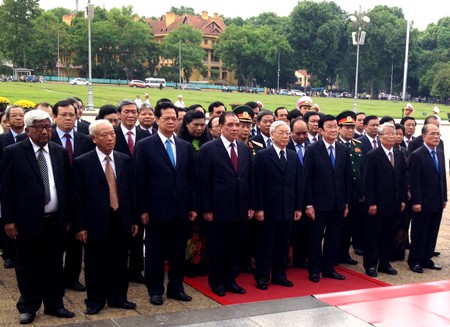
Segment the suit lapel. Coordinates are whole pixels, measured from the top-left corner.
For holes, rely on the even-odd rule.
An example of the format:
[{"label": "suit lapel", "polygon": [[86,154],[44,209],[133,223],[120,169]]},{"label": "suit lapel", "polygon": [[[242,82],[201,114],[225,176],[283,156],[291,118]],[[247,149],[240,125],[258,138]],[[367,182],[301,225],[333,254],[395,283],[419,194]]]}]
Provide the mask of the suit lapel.
[{"label": "suit lapel", "polygon": [[[90,155],[91,158],[90,158],[89,162],[93,169],[100,177],[105,183],[107,183],[106,176],[101,163],[97,155],[97,152],[94,150]],[[113,158],[116,160],[116,157]],[[116,173],[117,175],[117,170]]]},{"label": "suit lapel", "polygon": [[26,157],[30,163],[34,170],[37,175],[40,179],[42,182],[42,175],[41,175],[35,152],[30,140],[27,141],[22,143],[25,148],[25,150],[24,152]]},{"label": "suit lapel", "polygon": [[[119,184],[119,179],[120,181],[123,171],[123,161],[121,157],[117,155],[116,156],[116,152],[114,152],[114,158],[116,178],[117,183]],[[104,173],[105,178],[106,180],[106,176]]]},{"label": "suit lapel", "polygon": [[[157,150],[160,155],[166,162],[168,166],[172,168],[170,169],[175,169],[170,159],[164,144],[162,143],[161,138],[157,135],[153,136],[150,137],[154,138],[151,140],[154,142],[156,150]],[[179,160],[177,156],[177,162]],[[178,155],[178,150],[175,151],[177,151],[177,155]],[[177,145],[176,148],[177,149],[178,149]]]},{"label": "suit lapel", "polygon": [[183,156],[182,147],[180,144],[180,142],[177,137],[174,136],[175,143],[176,147],[176,168],[178,168],[180,164],[181,160],[183,160]]},{"label": "suit lapel", "polygon": [[[218,138],[215,142],[216,142],[217,151],[222,157],[230,168],[235,172],[235,170],[230,157],[227,151],[227,148],[226,150],[224,144],[221,139],[222,138]],[[240,157],[244,154],[242,154],[242,151],[239,151],[239,143],[237,147],[238,153],[238,170],[241,165],[243,158]]]},{"label": "suit lapel", "polygon": [[[333,168],[328,150],[327,150],[324,142],[322,141],[324,140],[318,140],[318,141],[314,143],[318,143],[317,145],[319,148],[319,152],[329,167],[334,170],[336,168]],[[336,154],[336,150],[335,148],[335,152]]]},{"label": "suit lapel", "polygon": [[[273,147],[269,150],[270,159],[274,162],[274,163],[277,168],[281,170],[280,171],[284,172],[286,167],[283,167],[283,166],[279,157],[277,154],[277,153]],[[286,157],[287,159],[287,156]]]}]

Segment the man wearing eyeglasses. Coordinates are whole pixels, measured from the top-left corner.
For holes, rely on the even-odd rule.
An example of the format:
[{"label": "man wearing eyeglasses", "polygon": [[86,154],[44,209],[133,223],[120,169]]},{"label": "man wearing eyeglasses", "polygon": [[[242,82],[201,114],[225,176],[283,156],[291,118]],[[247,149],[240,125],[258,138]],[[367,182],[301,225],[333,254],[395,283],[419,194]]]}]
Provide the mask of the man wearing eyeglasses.
[{"label": "man wearing eyeglasses", "polygon": [[[21,295],[17,304],[20,315],[20,324],[28,324],[33,322],[37,311],[43,302],[45,314],[63,318],[71,318],[75,314],[66,309],[63,303],[64,289],[63,268],[62,264],[64,244],[64,236],[70,220],[71,207],[70,176],[70,164],[67,152],[64,148],[50,141],[52,128],[50,116],[45,112],[38,110],[32,110],[25,115],[25,129],[29,138],[5,149],[2,164],[2,171],[9,171],[3,178],[2,193],[2,217],[5,221],[5,229],[8,236],[13,239],[17,255],[15,259],[17,281]],[[28,195],[24,197],[24,189]]]}]

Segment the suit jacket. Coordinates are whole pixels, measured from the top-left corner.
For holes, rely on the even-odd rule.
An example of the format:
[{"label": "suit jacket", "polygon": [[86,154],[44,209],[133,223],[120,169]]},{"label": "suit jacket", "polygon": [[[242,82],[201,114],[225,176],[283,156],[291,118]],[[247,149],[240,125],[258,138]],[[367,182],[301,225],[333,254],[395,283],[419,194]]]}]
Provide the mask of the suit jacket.
[{"label": "suit jacket", "polygon": [[151,134],[150,134],[139,125],[135,127],[137,128],[135,129],[138,129],[143,132],[147,134],[147,136],[153,135],[157,133],[158,129],[154,127],[151,128]]},{"label": "suit jacket", "polygon": [[422,212],[431,212],[429,213],[441,212],[443,209],[444,202],[447,202],[447,191],[445,161],[444,153],[439,149],[437,149],[437,155],[440,169],[439,172],[435,169],[435,164],[429,151],[425,146],[421,146],[420,148],[412,153],[409,158],[411,202],[412,205],[418,204],[422,204]]},{"label": "suit jacket", "polygon": [[91,123],[91,122],[84,119],[80,118],[78,121],[85,124],[89,126]]},{"label": "suit jacket", "polygon": [[264,220],[293,220],[295,210],[301,211],[303,207],[302,194],[302,177],[300,162],[296,152],[288,149],[285,150],[287,162],[284,167],[275,149],[272,147],[264,150],[257,153],[254,159],[253,171],[254,175],[256,197],[255,210],[264,210]]},{"label": "suit jacket", "polygon": [[[360,141],[362,144],[362,150],[364,155],[368,153],[369,151],[373,150],[373,144],[372,144],[367,136],[368,135],[364,135],[356,140]],[[380,147],[380,142],[377,135],[376,140],[377,138],[377,148]]]},{"label": "suit jacket", "polygon": [[[2,166],[2,171],[8,171],[2,177],[2,217],[6,224],[15,223],[19,233],[25,235],[36,235],[40,233],[44,224],[44,210],[45,206],[44,201],[45,197],[43,183],[36,156],[31,141],[26,140],[7,147],[4,151]],[[48,144],[51,161],[58,200],[58,218],[60,223],[61,233],[65,231],[68,222],[71,221],[72,205],[72,196],[71,171],[68,154],[64,148],[50,141]]]},{"label": "suit jacket", "polygon": [[[73,152],[73,158],[76,158],[83,154],[88,152],[95,148],[95,146],[91,138],[88,136],[82,133],[74,131],[74,135],[73,144],[74,145]],[[52,129],[52,134],[51,141],[59,145],[63,146],[60,138],[56,129]]]},{"label": "suit jacket", "polygon": [[398,150],[393,148],[394,158],[395,163],[393,167],[386,154],[381,146],[367,153],[366,158],[363,178],[364,182],[365,198],[366,206],[377,205],[377,213],[384,215],[393,215],[400,212],[401,202],[407,202],[406,173],[406,166],[403,154]]},{"label": "suit jacket", "polygon": [[[415,137],[410,143],[408,147],[408,150],[410,154],[419,148],[423,145],[423,137],[421,136],[417,136],[419,137]],[[444,143],[442,139],[441,139],[439,144],[438,147],[441,151],[445,152],[444,149]]]},{"label": "suit jacket", "polygon": [[[288,149],[296,152],[298,158],[298,155],[296,147],[293,142],[292,138],[291,138],[286,148]],[[298,167],[302,176],[302,182],[303,180],[303,164],[305,164],[299,161],[299,165]],[[305,154],[306,148],[306,144],[304,144],[304,153],[302,154]],[[303,189],[302,192],[303,194]]]},{"label": "suit jacket", "polygon": [[235,222],[247,219],[249,209],[253,209],[253,201],[251,197],[253,193],[253,180],[251,163],[252,157],[251,151],[246,145],[241,142],[237,141],[238,165],[238,170],[236,173],[230,157],[220,137],[203,145],[198,154],[197,176],[199,187],[199,195],[200,211],[203,213],[213,213],[213,217],[214,221],[223,222]]},{"label": "suit jacket", "polygon": [[349,152],[349,150],[345,145],[335,142],[335,153],[336,165],[334,169],[333,168],[330,157],[322,139],[306,147],[303,170],[304,174],[305,192],[305,206],[313,205],[316,211],[332,211],[335,205],[337,210],[343,211],[350,200],[351,193],[352,169]]},{"label": "suit jacket", "polygon": [[82,122],[78,121],[76,131],[83,134],[88,135],[89,135],[89,124]]},{"label": "suit jacket", "polygon": [[134,169],[134,178],[136,186],[137,204],[139,217],[142,213],[149,212],[150,220],[165,221],[171,221],[180,219],[185,220],[189,220],[189,211],[196,211],[196,200],[195,184],[194,151],[192,145],[178,137],[174,137],[176,150],[176,167],[174,168],[159,135],[158,133],[138,142],[135,152]]},{"label": "suit jacket", "polygon": [[263,148],[266,148],[266,142],[265,142],[263,137],[261,133],[260,132],[255,136],[250,138],[249,141],[255,141],[263,145]]},{"label": "suit jacket", "polygon": [[[408,148],[408,145],[407,147],[405,140],[404,142],[404,138],[400,144],[400,146],[405,147],[403,148]],[[410,143],[417,137],[412,136],[411,139],[412,140],[408,143]]]},{"label": "suit jacket", "polygon": [[[3,157],[3,153],[4,149],[8,146],[16,143],[13,135],[11,131],[10,131],[0,134],[0,164],[1,162]],[[1,186],[2,184],[0,182],[0,195],[1,193]],[[4,170],[0,171],[3,172],[3,171]]]},{"label": "suit jacket", "polygon": [[[131,154],[129,149],[128,146],[127,140],[126,140],[121,128],[120,125],[114,128],[114,129],[116,136],[116,142],[114,150],[118,151],[127,155],[131,157]],[[135,143],[135,152],[136,150],[137,142],[151,135],[145,132],[141,129],[136,128]]]},{"label": "suit jacket", "polygon": [[[76,204],[75,209],[75,217],[73,227],[75,232],[86,230],[88,231],[88,240],[106,240],[110,223],[110,219],[111,210],[110,205],[109,188],[105,173],[98,157],[96,150],[92,150],[74,159],[73,164],[74,198]],[[115,163],[115,170],[118,193],[120,218],[123,235],[127,237],[131,236],[131,224],[137,224],[137,216],[132,213],[132,163],[131,158],[117,151],[113,151],[113,155]]]}]

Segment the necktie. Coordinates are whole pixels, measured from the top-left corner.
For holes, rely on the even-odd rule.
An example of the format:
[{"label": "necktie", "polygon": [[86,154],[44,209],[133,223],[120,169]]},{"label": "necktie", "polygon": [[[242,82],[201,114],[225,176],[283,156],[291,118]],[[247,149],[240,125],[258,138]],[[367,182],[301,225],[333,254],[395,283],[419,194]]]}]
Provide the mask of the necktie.
[{"label": "necktie", "polygon": [[298,150],[298,157],[302,165],[303,163],[303,152],[302,145],[300,144],[295,145],[297,146]]},{"label": "necktie", "polygon": [[315,142],[317,141],[317,138],[315,137],[313,137],[312,141]]},{"label": "necktie", "polygon": [[234,143],[230,143],[231,148],[230,155],[232,163],[236,172],[238,171],[238,160],[237,155],[235,149],[235,145]]},{"label": "necktie", "polygon": [[440,168],[439,163],[437,158],[437,154],[435,150],[432,150],[431,152],[433,160],[435,164],[435,167],[438,173],[440,170]]},{"label": "necktie", "polygon": [[349,142],[344,143],[346,144],[349,149],[351,149],[351,143]]},{"label": "necktie", "polygon": [[394,157],[392,151],[389,151],[388,154],[391,165],[394,167],[395,162],[394,161]]},{"label": "necktie", "polygon": [[282,164],[283,167],[285,167],[287,162],[286,155],[285,157],[285,152],[286,151],[282,150],[280,152],[280,160]]},{"label": "necktie", "polygon": [[128,136],[127,141],[129,150],[131,154],[132,156],[134,152],[134,143],[132,137],[132,133],[133,132],[129,131],[127,133]]},{"label": "necktie", "polygon": [[268,138],[266,143],[266,147],[269,148],[272,146],[272,142],[270,138]]},{"label": "necktie", "polygon": [[40,171],[43,181],[44,187],[45,201],[45,205],[47,205],[50,201],[51,200],[49,183],[49,175],[48,168],[46,160],[44,156],[44,149],[40,147],[37,159]]},{"label": "necktie", "polygon": [[118,209],[119,205],[116,180],[111,164],[111,158],[107,155],[105,158],[106,161],[105,172],[106,177],[109,189],[110,205],[110,206],[114,211]]},{"label": "necktie", "polygon": [[411,140],[406,140],[405,142],[406,148],[408,148],[410,141]]},{"label": "necktie", "polygon": [[253,128],[251,131],[252,138],[254,136],[256,136],[257,132],[256,134],[256,129]]},{"label": "necktie", "polygon": [[333,151],[333,146],[331,145],[330,144],[329,149],[330,158],[333,168],[335,168],[335,157]]},{"label": "necktie", "polygon": [[151,131],[148,129],[143,129],[146,133],[151,135]]},{"label": "necktie", "polygon": [[166,141],[166,150],[174,168],[176,167],[176,164],[174,155],[173,150],[171,145],[171,141],[172,140],[168,139]]},{"label": "necktie", "polygon": [[65,134],[66,142],[65,147],[69,156],[70,163],[72,163],[73,157],[73,151],[72,144],[70,140],[71,139],[71,135],[67,133]]},{"label": "necktie", "polygon": [[376,149],[377,147],[377,143],[376,139],[373,139],[373,149]]}]

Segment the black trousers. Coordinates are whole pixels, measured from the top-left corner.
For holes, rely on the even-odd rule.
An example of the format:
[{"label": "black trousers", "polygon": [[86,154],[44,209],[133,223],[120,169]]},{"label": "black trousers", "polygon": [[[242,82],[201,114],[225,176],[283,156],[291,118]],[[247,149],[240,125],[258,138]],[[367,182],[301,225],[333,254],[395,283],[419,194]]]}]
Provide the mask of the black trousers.
[{"label": "black trousers", "polygon": [[65,249],[64,272],[64,281],[66,286],[69,286],[79,281],[79,277],[81,272],[82,264],[82,243],[77,240],[73,231],[69,231],[66,235],[65,242]]},{"label": "black trousers", "polygon": [[146,228],[145,249],[146,253],[145,262],[145,277],[147,289],[150,296],[163,294],[165,290],[164,286],[165,260],[167,260],[169,268],[168,275],[168,284],[167,288],[168,292],[177,293],[184,291],[183,283],[184,277],[184,267],[187,241],[190,234],[190,221],[152,221],[151,218]]},{"label": "black trousers", "polygon": [[303,267],[308,261],[308,249],[309,227],[309,222],[310,218],[306,216],[305,212],[302,212],[302,218],[298,221],[292,222],[291,240],[292,248],[292,262],[294,267]]},{"label": "black trousers", "polygon": [[14,243],[12,239],[7,236],[4,227],[4,221],[5,220],[0,217],[0,244],[3,251],[2,256],[3,260],[5,261],[8,259],[13,259],[14,254],[13,243]]},{"label": "black trousers", "polygon": [[231,285],[239,275],[241,258],[240,254],[242,250],[244,231],[244,221],[230,222],[220,222],[214,221],[209,224],[207,240],[210,257],[209,258],[209,276],[208,280],[210,287],[214,288],[221,287],[225,287]]},{"label": "black trousers", "polygon": [[137,235],[131,239],[131,242],[129,254],[129,264],[128,273],[131,278],[135,277],[140,275],[144,269],[144,259],[143,255],[144,239],[144,232],[145,226],[140,222],[138,227],[139,227]]},{"label": "black trousers", "polygon": [[[303,217],[309,219],[309,258],[308,269],[310,274],[317,274],[321,272],[329,272],[338,263],[339,249],[339,244],[341,236],[341,230],[344,217],[343,216],[343,212],[336,209],[329,211],[325,211],[315,210],[315,220],[313,220],[308,217]],[[322,239],[323,241],[323,249],[322,246]]]},{"label": "black trousers", "polygon": [[340,246],[340,259],[344,259],[349,256],[350,246],[353,242],[353,248],[363,249],[364,237],[364,204],[359,202],[358,200],[352,200],[349,204],[349,211],[348,216],[344,218],[343,223],[341,235]]},{"label": "black trousers", "polygon": [[436,244],[441,221],[442,215],[442,211],[434,213],[419,212],[421,213],[412,212],[411,229],[411,242],[408,263],[411,266],[418,264],[423,265],[429,262],[433,256]]},{"label": "black trousers", "polygon": [[113,304],[119,304],[127,300],[128,283],[127,268],[128,256],[130,237],[124,230],[119,217],[120,213],[111,211],[110,217],[104,217],[110,220],[109,228],[106,239],[102,240],[95,240],[89,239],[89,230],[87,241],[85,245],[85,276],[87,295],[86,305],[89,307],[103,307],[106,303]]},{"label": "black trousers", "polygon": [[270,276],[272,276],[272,280],[282,280],[286,278],[286,273],[288,261],[289,241],[290,231],[291,233],[292,220],[265,221],[259,222],[257,220],[257,235],[256,268],[254,277],[256,281],[264,282],[266,283],[270,280]]},{"label": "black trousers", "polygon": [[394,250],[394,238],[395,228],[398,219],[398,215],[385,215],[379,214],[373,215],[366,214],[366,241],[363,260],[365,269],[380,267],[380,268],[384,268],[390,265]]},{"label": "black trousers", "polygon": [[63,298],[65,289],[63,279],[63,260],[64,238],[65,234],[61,227],[57,214],[53,214],[49,217],[44,217],[44,222],[42,230],[39,234],[31,235],[26,235],[19,233],[14,243],[15,255],[14,259],[17,281],[20,292],[20,297],[16,307],[20,313],[35,313],[43,303],[46,309],[51,310],[55,310],[63,307]]}]

